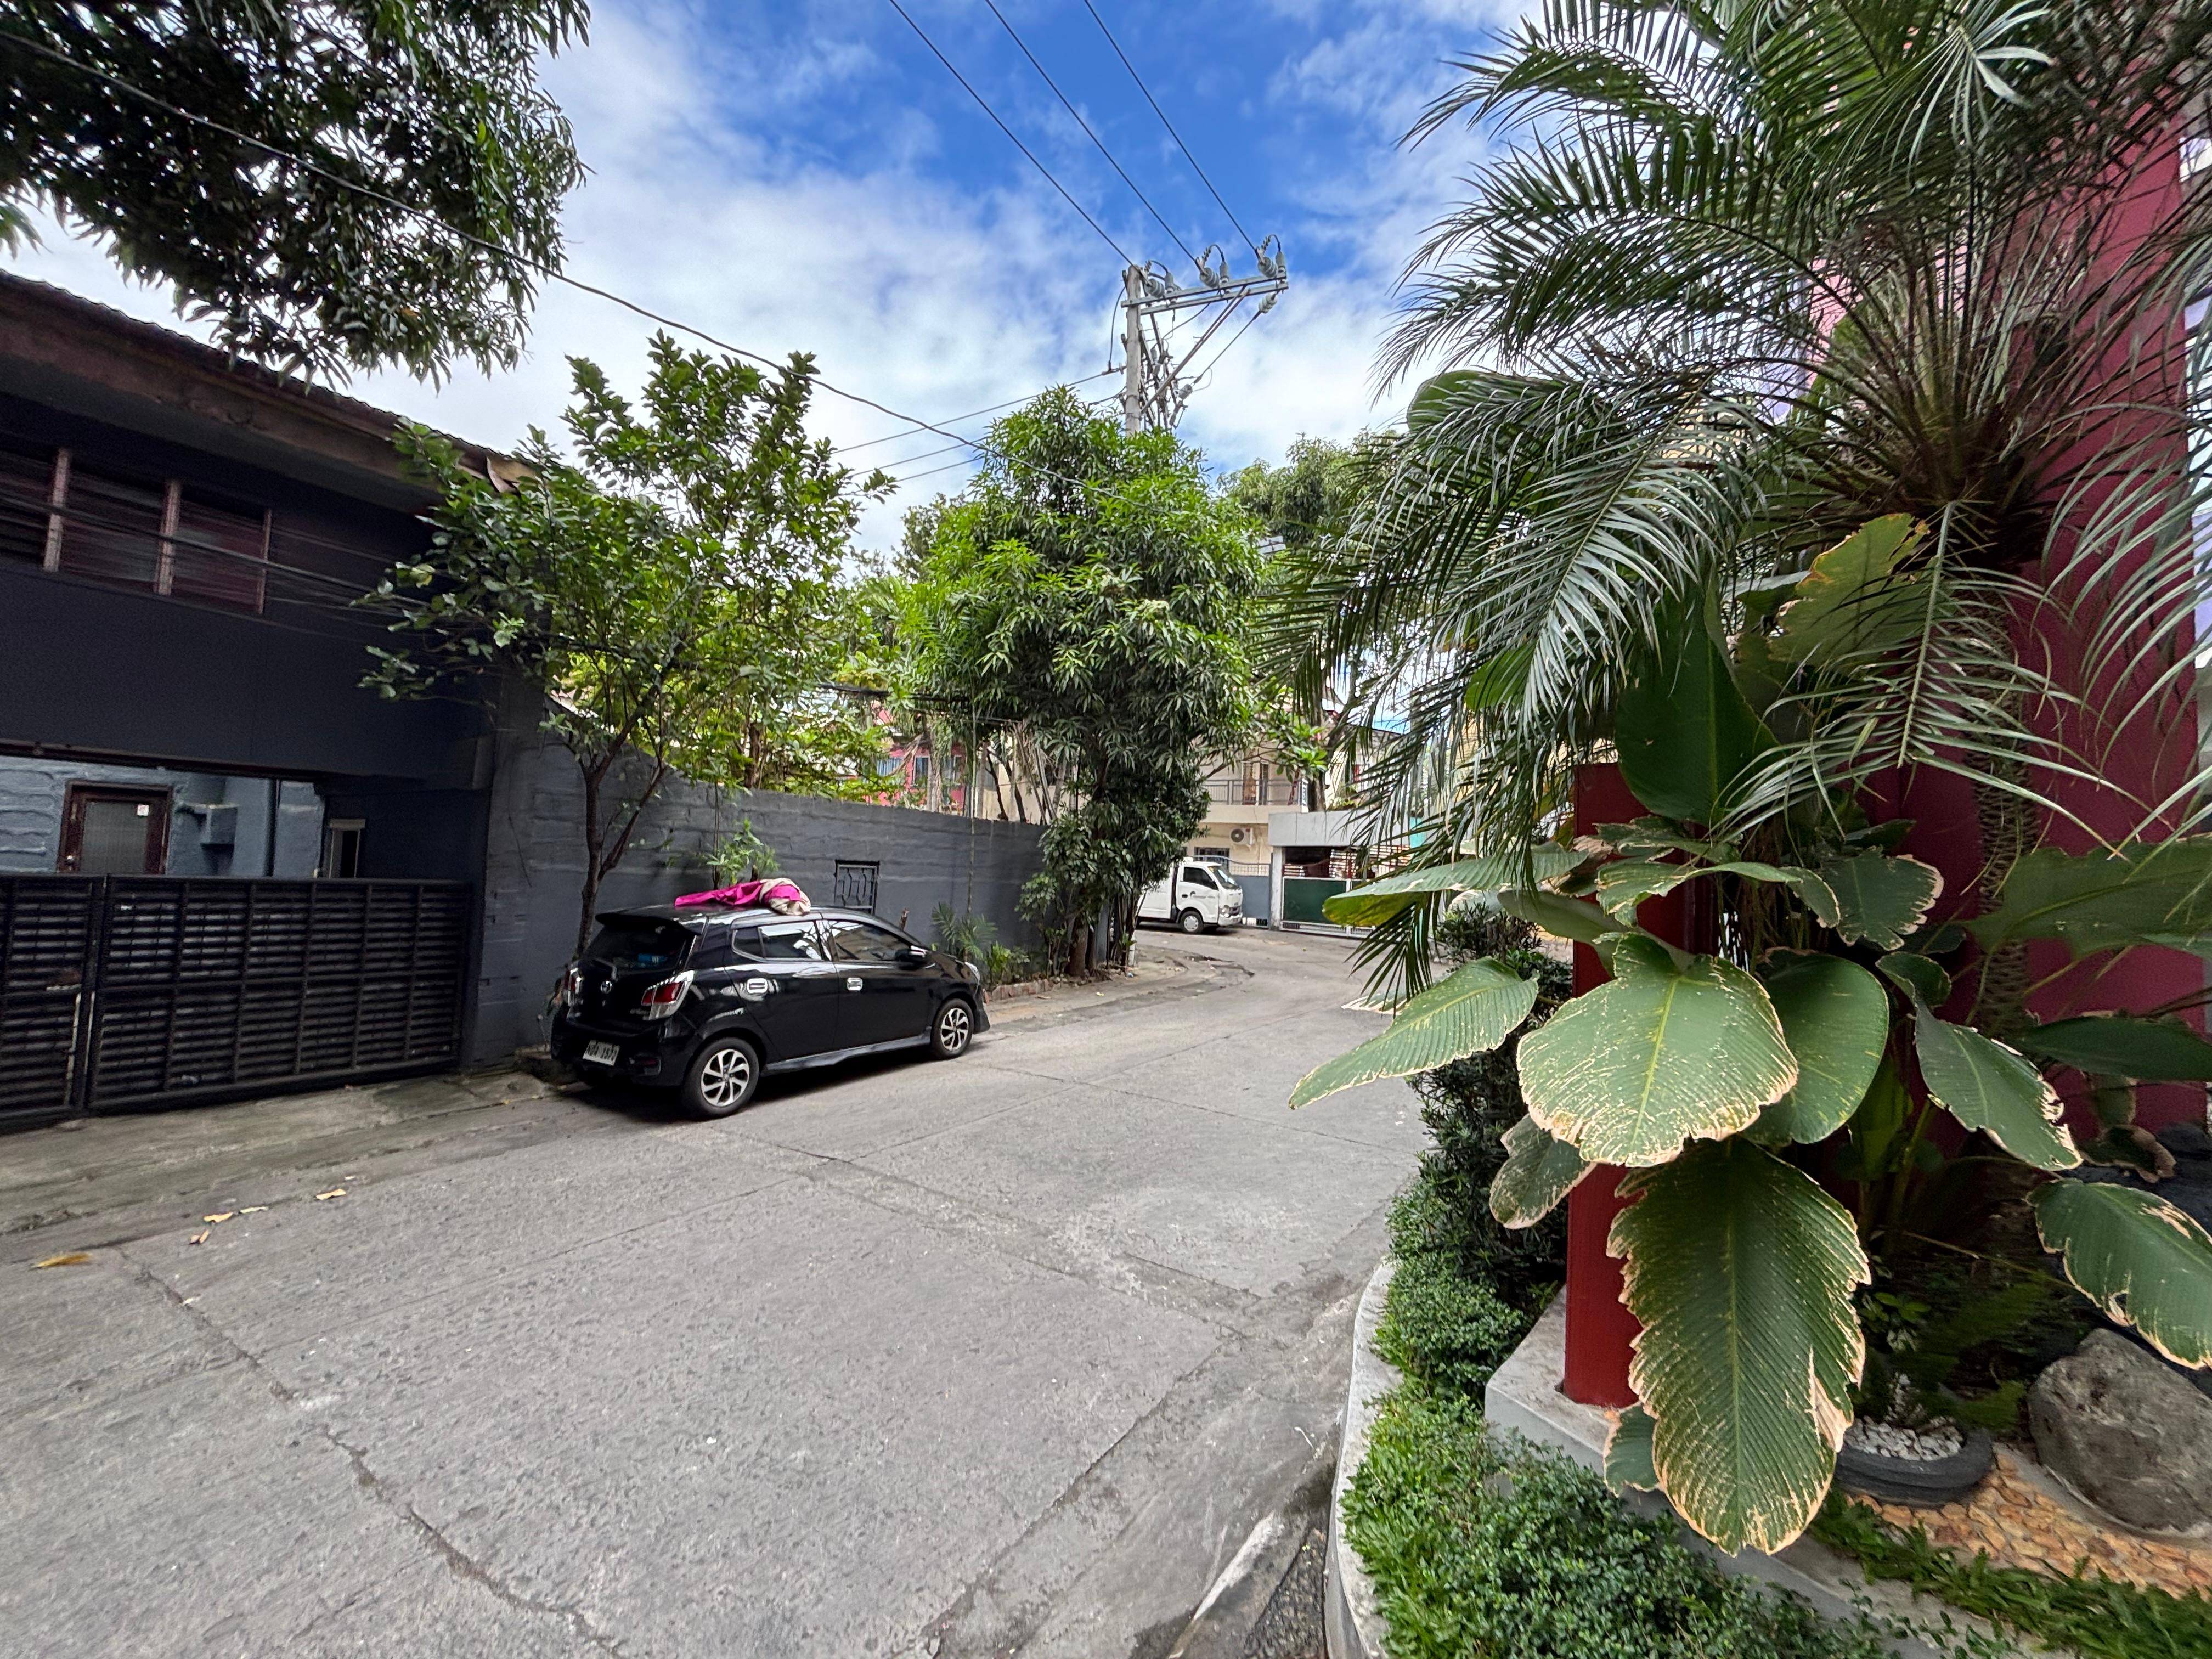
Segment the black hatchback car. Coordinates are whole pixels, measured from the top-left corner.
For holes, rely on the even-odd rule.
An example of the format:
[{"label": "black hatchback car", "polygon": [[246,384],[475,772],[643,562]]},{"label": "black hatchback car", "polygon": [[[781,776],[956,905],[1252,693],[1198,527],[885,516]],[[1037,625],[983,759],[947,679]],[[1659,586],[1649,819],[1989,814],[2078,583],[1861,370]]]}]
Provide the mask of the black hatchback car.
[{"label": "black hatchback car", "polygon": [[716,1118],[736,1111],[751,1097],[762,1076],[889,1050],[926,1048],[941,1058],[957,1058],[987,1026],[976,967],[927,946],[874,916],[831,909],[790,917],[769,909],[707,906],[655,907],[600,914],[599,929],[557,991],[550,1045],[554,1057],[594,1079],[677,1089],[694,1113]]}]

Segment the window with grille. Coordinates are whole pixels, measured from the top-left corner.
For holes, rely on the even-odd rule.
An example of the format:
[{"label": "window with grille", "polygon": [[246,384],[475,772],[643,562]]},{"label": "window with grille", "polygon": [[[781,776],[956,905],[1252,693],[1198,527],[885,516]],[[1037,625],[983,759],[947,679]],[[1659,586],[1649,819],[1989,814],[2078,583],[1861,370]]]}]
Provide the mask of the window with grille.
[{"label": "window with grille", "polygon": [[839,861],[835,866],[832,902],[836,908],[873,913],[876,904],[879,866],[878,863]]},{"label": "window with grille", "polygon": [[218,504],[185,489],[179,481],[137,477],[84,464],[66,449],[42,453],[0,447],[0,556],[37,561],[46,568],[113,586],[191,599],[258,613],[264,609],[270,529],[270,515]]},{"label": "window with grille", "polygon": [[0,557],[41,564],[45,559],[52,512],[51,501],[54,478],[54,458],[51,452],[35,453],[11,447],[0,447]]}]

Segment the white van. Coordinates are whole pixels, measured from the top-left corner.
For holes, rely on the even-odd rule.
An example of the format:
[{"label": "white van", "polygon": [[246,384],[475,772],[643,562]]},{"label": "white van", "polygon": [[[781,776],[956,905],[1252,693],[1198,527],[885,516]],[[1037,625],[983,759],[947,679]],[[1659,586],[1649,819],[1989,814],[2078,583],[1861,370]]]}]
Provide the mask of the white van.
[{"label": "white van", "polygon": [[1137,912],[1139,921],[1174,922],[1186,933],[1195,934],[1206,930],[1242,925],[1242,891],[1232,876],[1202,863],[1183,862],[1141,896]]}]

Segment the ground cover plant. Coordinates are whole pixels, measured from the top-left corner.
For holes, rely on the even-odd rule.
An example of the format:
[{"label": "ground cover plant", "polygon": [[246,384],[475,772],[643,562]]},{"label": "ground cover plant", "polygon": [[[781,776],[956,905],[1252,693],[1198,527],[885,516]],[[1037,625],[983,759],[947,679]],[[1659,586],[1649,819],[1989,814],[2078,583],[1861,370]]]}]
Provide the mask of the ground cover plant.
[{"label": "ground cover plant", "polygon": [[1891,1528],[1869,1510],[1838,1495],[1832,1497],[1811,1530],[1823,1542],[1857,1559],[1871,1577],[1900,1581],[1961,1610],[1991,1620],[2031,1638],[2099,1659],[2212,1659],[2212,1607],[2200,1593],[2180,1596],[2085,1571],[2062,1576],[1993,1565],[1983,1555],[1967,1562],[1931,1543],[1923,1531]]}]

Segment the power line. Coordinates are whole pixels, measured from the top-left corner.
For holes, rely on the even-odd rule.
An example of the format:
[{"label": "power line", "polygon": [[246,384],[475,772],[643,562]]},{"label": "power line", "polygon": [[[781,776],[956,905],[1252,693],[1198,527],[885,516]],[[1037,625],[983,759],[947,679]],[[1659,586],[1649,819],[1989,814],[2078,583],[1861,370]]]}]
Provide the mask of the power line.
[{"label": "power line", "polygon": [[1255,311],[1252,315],[1247,318],[1236,331],[1208,362],[1206,368],[1192,377],[1194,385],[1212,371],[1242,337],[1244,332],[1258,320],[1259,313]]},{"label": "power line", "polygon": [[[948,424],[992,413],[1033,400],[1040,392],[1033,392],[1003,402],[945,418]],[[838,447],[836,453],[844,454],[906,436],[915,431],[936,429],[915,425],[878,438]],[[1113,368],[1055,385],[1071,387],[1119,372]]]},{"label": "power line", "polygon": [[887,1],[936,58],[1054,188],[1126,264],[1137,264],[1053,174],[957,69],[897,0]]},{"label": "power line", "polygon": [[902,486],[919,479],[929,477],[960,467],[974,465],[966,457],[923,471],[899,476],[894,482]]},{"label": "power line", "polygon": [[1052,92],[1140,203],[1191,262],[1203,273],[1205,267],[1198,257],[1140,189],[1070,100],[1066,95],[993,0],[984,0],[987,6]]},{"label": "power line", "polygon": [[1242,225],[1149,89],[1091,0],[1083,0],[1083,3],[1146,100],[1206,187],[1257,258],[1260,246]]},{"label": "power line", "polygon": [[[788,365],[721,338],[697,325],[655,311],[612,291],[577,279],[537,258],[499,245],[457,226],[433,213],[240,130],[180,107],[106,70],[81,61],[14,30],[0,27],[0,39],[103,82],[172,116],[222,134],[337,185],[410,215],[487,252],[534,270],[550,280],[608,301],[644,319],[690,335],[726,352],[769,368],[781,370]],[[930,431],[996,456],[988,444],[965,439],[947,426],[920,418],[813,374],[811,383],[830,394],[909,424],[909,429]],[[1032,465],[1030,470],[1068,483],[1082,483],[1046,467]]]}]

